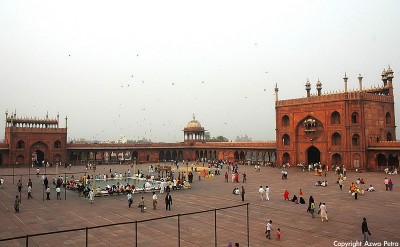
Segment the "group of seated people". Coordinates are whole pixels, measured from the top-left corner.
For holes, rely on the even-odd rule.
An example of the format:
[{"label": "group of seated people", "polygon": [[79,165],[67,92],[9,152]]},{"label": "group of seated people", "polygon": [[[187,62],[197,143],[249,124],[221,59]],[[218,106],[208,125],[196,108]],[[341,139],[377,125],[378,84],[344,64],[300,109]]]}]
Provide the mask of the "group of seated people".
[{"label": "group of seated people", "polygon": [[235,195],[240,195],[240,193],[239,188],[234,188],[233,193]]},{"label": "group of seated people", "polygon": [[114,183],[111,187],[108,183],[102,191],[106,191],[108,194],[109,195],[114,195],[115,192],[118,196],[121,192],[121,194],[126,194],[131,193],[131,192],[136,190],[136,187],[133,185],[131,185],[127,184],[126,186],[122,185],[116,186]]},{"label": "group of seated people", "polygon": [[324,181],[317,181],[315,184],[315,186],[320,186],[324,187],[328,186],[328,181],[326,180]]},{"label": "group of seated people", "polygon": [[357,184],[365,184],[365,182],[363,178],[360,179],[359,177],[356,181]]},{"label": "group of seated people", "polygon": [[395,168],[391,171],[390,172],[389,168],[385,168],[384,170],[386,174],[390,174],[397,175],[397,168]]},{"label": "group of seated people", "polygon": [[372,192],[376,190],[375,189],[371,184],[370,186],[367,190],[368,192]]},{"label": "group of seated people", "polygon": [[349,192],[353,197],[356,194],[354,193],[360,194],[364,194],[364,191],[360,183],[358,182],[356,182],[356,184],[352,182],[350,185]]},{"label": "group of seated people", "polygon": [[305,200],[304,200],[302,196],[301,198],[301,195],[299,200],[295,194],[291,200],[291,202],[295,202],[297,204],[305,204]]}]

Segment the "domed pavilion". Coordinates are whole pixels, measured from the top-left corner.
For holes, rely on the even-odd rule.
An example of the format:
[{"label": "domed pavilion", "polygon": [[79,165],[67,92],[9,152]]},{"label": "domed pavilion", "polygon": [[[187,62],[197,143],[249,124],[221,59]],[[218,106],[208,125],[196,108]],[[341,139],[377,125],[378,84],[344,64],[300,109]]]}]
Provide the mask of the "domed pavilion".
[{"label": "domed pavilion", "polygon": [[199,141],[201,142],[205,141],[205,131],[204,127],[202,127],[200,123],[196,120],[194,115],[193,114],[193,118],[187,125],[184,129],[184,141],[187,142],[195,142]]}]

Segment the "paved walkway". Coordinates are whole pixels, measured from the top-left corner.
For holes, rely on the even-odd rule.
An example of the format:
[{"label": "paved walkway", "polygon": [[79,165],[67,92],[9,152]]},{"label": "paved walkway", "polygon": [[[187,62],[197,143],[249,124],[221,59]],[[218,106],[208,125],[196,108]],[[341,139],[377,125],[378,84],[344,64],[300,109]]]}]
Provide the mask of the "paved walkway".
[{"label": "paved walkway", "polygon": [[[303,172],[294,167],[289,169],[288,180],[282,180],[279,168],[262,167],[260,172],[255,172],[252,166],[239,166],[240,175],[245,171],[247,175],[247,183],[225,183],[223,173],[213,178],[202,178],[199,182],[195,174],[191,190],[172,191],[173,203],[171,211],[165,211],[164,196],[157,193],[159,202],[157,210],[152,210],[151,193],[134,194],[133,208],[128,208],[126,196],[96,197],[93,204],[71,190],[66,193],[67,200],[64,200],[64,190],[62,190],[62,200],[56,200],[55,191],[52,185],[51,201],[43,200],[42,186],[36,174],[30,175],[33,182],[33,199],[27,200],[27,185],[28,176],[23,176],[22,203],[19,214],[14,213],[13,204],[17,190],[16,184],[23,174],[28,173],[28,169],[19,168],[14,171],[19,177],[15,177],[15,185],[12,185],[12,177],[7,177],[3,174],[12,174],[12,168],[0,168],[0,174],[6,181],[0,192],[0,239],[46,232],[156,218],[242,204],[241,197],[232,194],[233,187],[246,186],[245,203],[249,203],[250,246],[334,246],[334,241],[345,242],[362,240],[361,227],[362,218],[366,216],[372,235],[369,241],[380,242],[384,247],[384,241],[392,241],[400,244],[400,235],[396,232],[399,227],[399,213],[400,206],[398,185],[400,181],[399,176],[390,175],[394,184],[394,190],[390,192],[384,189],[383,181],[385,177],[385,173],[349,173],[343,191],[339,190],[335,183],[337,177],[332,172],[328,172],[327,179],[330,183],[328,187],[316,187],[314,182],[325,178],[314,176],[313,172]],[[180,217],[180,246],[214,246],[214,211],[205,213]],[[217,238],[218,246],[227,246],[228,242],[239,242],[241,246],[247,246],[246,206],[217,211]],[[177,216],[138,224],[138,246],[178,246]],[[88,230],[88,246],[120,246],[135,245],[135,224],[123,225]],[[34,237],[29,239],[29,246],[85,246],[85,231],[79,231]],[[283,189],[288,189],[291,195],[299,195],[300,187],[308,204],[309,195],[313,195],[317,205],[321,202],[326,202],[330,222],[321,222],[318,214],[313,220],[306,210],[308,205],[298,205],[283,200]],[[370,183],[376,188],[376,192],[367,192],[356,201],[348,192],[349,183],[359,177],[364,178],[367,188]],[[97,166],[97,173],[108,173],[110,168],[123,174],[131,167],[124,165],[116,166]],[[271,189],[270,201],[261,202],[258,193],[258,187],[269,185]],[[266,222],[273,220],[273,229],[272,240],[267,240],[264,235]],[[0,242],[0,246],[25,246],[25,239],[5,242]],[[143,194],[148,210],[142,214],[137,207],[139,199]],[[71,169],[60,168],[58,172],[85,172],[85,166],[78,166]],[[275,240],[277,227],[281,229],[281,241]],[[55,173],[55,168],[49,168],[46,173]],[[147,172],[147,165],[137,166]],[[35,174],[35,168],[30,171]]]}]

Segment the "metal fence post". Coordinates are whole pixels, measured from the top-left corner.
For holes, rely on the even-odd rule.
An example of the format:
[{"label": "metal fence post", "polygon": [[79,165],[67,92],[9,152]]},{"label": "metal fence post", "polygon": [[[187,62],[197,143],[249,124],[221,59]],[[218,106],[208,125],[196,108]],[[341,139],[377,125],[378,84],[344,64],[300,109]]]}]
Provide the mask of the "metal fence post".
[{"label": "metal fence post", "polygon": [[217,247],[217,209],[215,209],[214,214],[215,222],[214,220],[214,224],[215,240],[215,247]]},{"label": "metal fence post", "polygon": [[135,246],[137,247],[138,245],[138,232],[137,221],[135,221]]},{"label": "metal fence post", "polygon": [[26,247],[30,246],[29,245],[29,235],[26,235]]},{"label": "metal fence post", "polygon": [[250,246],[250,242],[249,227],[249,203],[247,203],[247,208],[246,206],[247,210],[247,245],[248,247]]},{"label": "metal fence post", "polygon": [[86,247],[88,247],[88,227],[86,227]]},{"label": "metal fence post", "polygon": [[65,194],[64,192],[65,196],[65,201],[66,199],[66,188],[67,190],[66,185],[67,187],[66,178],[66,174],[65,172],[64,181],[65,187],[64,188]]},{"label": "metal fence post", "polygon": [[178,247],[180,247],[180,214],[178,214]]}]

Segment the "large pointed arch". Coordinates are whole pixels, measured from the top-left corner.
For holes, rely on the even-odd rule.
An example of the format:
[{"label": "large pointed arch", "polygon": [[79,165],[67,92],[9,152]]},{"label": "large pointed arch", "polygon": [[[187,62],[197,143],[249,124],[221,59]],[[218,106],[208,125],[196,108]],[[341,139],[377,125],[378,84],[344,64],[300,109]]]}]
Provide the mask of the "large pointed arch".
[{"label": "large pointed arch", "polygon": [[299,134],[299,129],[305,129],[305,121],[310,120],[308,119],[315,120],[315,122],[317,130],[325,130],[325,126],[323,122],[318,119],[318,118],[311,115],[307,115],[298,122],[295,129],[296,133]]},{"label": "large pointed arch", "polygon": [[321,153],[319,149],[314,146],[310,146],[307,150],[306,152],[307,156],[307,161],[306,159],[307,164],[313,164],[317,163],[321,161]]}]

